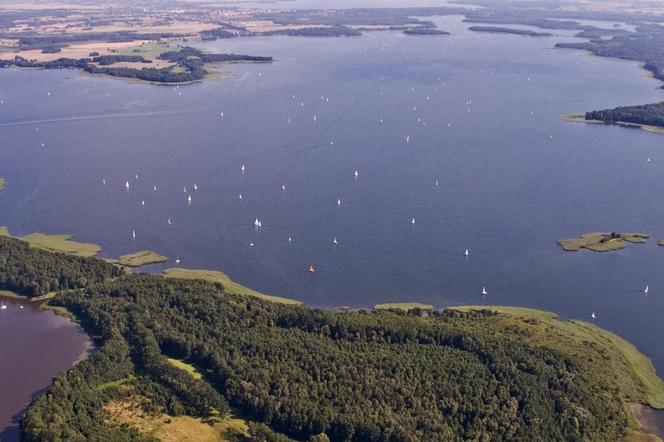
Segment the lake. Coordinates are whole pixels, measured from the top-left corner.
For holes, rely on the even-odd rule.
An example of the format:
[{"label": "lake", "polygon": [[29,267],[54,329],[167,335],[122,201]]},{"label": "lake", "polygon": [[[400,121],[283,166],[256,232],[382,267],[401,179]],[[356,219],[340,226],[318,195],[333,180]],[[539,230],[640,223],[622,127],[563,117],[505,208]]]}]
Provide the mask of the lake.
[{"label": "lake", "polygon": [[[662,100],[659,84],[634,63],[588,56],[579,51],[553,49],[555,42],[574,41],[568,32],[549,38],[471,33],[458,16],[435,19],[452,36],[414,37],[395,32],[377,32],[354,38],[257,38],[195,43],[205,50],[275,56],[275,64],[229,64],[222,79],[177,88],[80,75],[72,71],[0,70],[0,173],[9,183],[0,196],[0,220],[15,236],[34,232],[73,233],[78,240],[100,243],[105,258],[146,249],[169,256],[169,264],[147,267],[151,272],[174,266],[223,270],[238,282],[267,293],[299,299],[314,307],[369,307],[382,302],[417,301],[440,307],[462,304],[520,305],[554,311],[564,317],[588,320],[595,311],[598,325],[631,340],[663,374],[664,296],[663,248],[655,243],[663,237],[664,137],[644,131],[562,122],[560,114]],[[645,232],[654,236],[648,243],[607,254],[563,252],[555,241],[593,231]],[[315,276],[306,272],[310,264],[318,268]],[[255,218],[262,219],[262,229],[253,228]],[[479,295],[483,285],[490,295]]]},{"label": "lake", "polygon": [[56,373],[68,369],[91,349],[91,343],[82,329],[65,317],[56,315],[53,311],[41,309],[39,303],[15,299],[0,297],[0,301],[7,308],[0,310],[0,363],[0,389],[2,396],[0,403],[0,441],[19,441],[19,430],[18,426],[19,412],[28,405],[34,395],[50,384],[52,378]]}]

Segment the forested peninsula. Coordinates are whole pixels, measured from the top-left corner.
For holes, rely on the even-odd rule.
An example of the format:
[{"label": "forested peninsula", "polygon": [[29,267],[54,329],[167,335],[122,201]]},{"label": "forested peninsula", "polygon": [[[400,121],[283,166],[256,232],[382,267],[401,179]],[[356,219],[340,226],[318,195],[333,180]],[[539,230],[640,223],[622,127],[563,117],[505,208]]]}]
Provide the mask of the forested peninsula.
[{"label": "forested peninsula", "polygon": [[[171,425],[185,418],[225,432],[223,440],[252,441],[609,440],[619,440],[638,431],[627,404],[633,402],[664,408],[664,386],[649,361],[626,342],[589,324],[557,320],[554,315],[534,311],[485,308],[435,310],[416,308],[408,312],[369,310],[338,312],[272,302],[253,296],[232,293],[224,284],[143,274],[126,274],[116,266],[94,258],[75,257],[34,248],[15,238],[0,237],[0,289],[33,296],[48,290],[61,290],[47,304],[72,313],[95,341],[97,352],[67,372],[58,375],[27,409],[21,421],[21,434],[24,441],[85,440],[142,441],[155,440],[137,421],[128,422],[122,410],[131,409],[137,420],[158,416],[163,425]],[[244,417],[244,426],[223,426],[233,411]]]},{"label": "forested peninsula", "polygon": [[13,66],[24,68],[59,69],[77,69],[92,74],[101,74],[116,77],[135,79],[156,83],[188,83],[204,79],[209,73],[205,66],[212,63],[247,62],[259,62],[268,63],[273,61],[272,57],[243,55],[239,54],[209,54],[191,47],[184,47],[179,49],[162,53],[156,58],[173,63],[172,66],[161,68],[145,67],[141,68],[121,66],[116,68],[113,64],[128,62],[150,65],[153,61],[145,59],[141,56],[114,55],[96,56],[77,59],[67,58],[61,58],[51,61],[36,61],[17,56],[11,60],[0,60],[0,68]]}]

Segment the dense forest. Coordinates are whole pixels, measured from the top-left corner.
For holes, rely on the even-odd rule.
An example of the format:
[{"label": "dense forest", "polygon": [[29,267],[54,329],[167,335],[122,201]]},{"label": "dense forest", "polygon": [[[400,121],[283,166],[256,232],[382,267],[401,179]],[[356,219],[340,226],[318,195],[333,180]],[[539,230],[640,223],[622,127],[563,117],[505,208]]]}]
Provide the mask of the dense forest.
[{"label": "dense forest", "polygon": [[[110,422],[105,404],[121,398],[142,397],[145,412],[195,416],[213,420],[224,416],[232,407],[248,418],[253,436],[237,434],[237,440],[276,441],[358,441],[549,440],[553,441],[620,440],[628,429],[628,415],[622,402],[624,395],[614,380],[622,376],[613,370],[602,347],[579,343],[575,351],[566,352],[531,339],[538,323],[486,311],[476,312],[415,310],[410,313],[390,311],[336,312],[268,302],[257,298],[227,294],[221,284],[140,274],[120,276],[113,266],[92,258],[74,258],[37,250],[12,238],[1,238],[0,273],[5,288],[44,292],[47,281],[64,279],[48,289],[87,286],[82,290],[63,291],[48,303],[70,310],[96,342],[98,352],[66,373],[60,374],[27,410],[21,422],[22,438],[27,441],[135,441],[151,439],[134,430]],[[191,363],[205,376],[199,380],[167,362],[167,356]]]},{"label": "dense forest", "polygon": [[445,31],[437,29],[427,28],[423,27],[421,28],[407,29],[402,32],[406,35],[411,35],[415,36],[422,35],[422,36],[429,35],[449,35],[449,33]]},{"label": "dense forest", "polygon": [[6,236],[0,235],[0,290],[6,290],[30,297],[44,295],[50,292],[71,289],[77,289],[115,277],[119,276],[123,273],[120,268],[101,260],[89,259],[58,253],[53,253],[32,247],[26,242]]},{"label": "dense forest", "polygon": [[272,36],[278,35],[293,36],[318,37],[331,37],[354,36],[358,36],[362,35],[359,30],[345,26],[339,26],[323,27],[315,26],[317,27],[312,27],[293,29],[287,29],[263,32],[259,35]]},{"label": "dense forest", "polygon": [[586,120],[602,121],[608,124],[619,122],[623,122],[655,126],[664,127],[664,102],[651,104],[632,106],[623,106],[612,109],[588,112],[584,115]]}]

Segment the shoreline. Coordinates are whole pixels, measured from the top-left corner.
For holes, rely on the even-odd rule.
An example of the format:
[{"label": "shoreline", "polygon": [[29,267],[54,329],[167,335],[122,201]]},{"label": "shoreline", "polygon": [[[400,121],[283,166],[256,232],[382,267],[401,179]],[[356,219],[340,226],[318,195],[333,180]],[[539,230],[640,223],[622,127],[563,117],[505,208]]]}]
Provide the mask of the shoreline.
[{"label": "shoreline", "polygon": [[651,133],[660,134],[664,134],[664,127],[647,125],[642,124],[618,121],[608,123],[598,120],[585,120],[585,113],[570,113],[568,114],[562,114],[560,117],[561,120],[567,122],[589,124],[594,124],[610,126],[616,126],[634,129],[640,129]]}]

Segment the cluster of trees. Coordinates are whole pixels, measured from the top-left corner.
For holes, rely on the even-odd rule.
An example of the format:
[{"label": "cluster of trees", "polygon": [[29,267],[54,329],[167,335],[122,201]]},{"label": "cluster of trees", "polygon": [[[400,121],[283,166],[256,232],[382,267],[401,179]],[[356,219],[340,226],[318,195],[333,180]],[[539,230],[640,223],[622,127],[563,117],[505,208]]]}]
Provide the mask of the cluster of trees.
[{"label": "cluster of trees", "polygon": [[203,40],[214,40],[228,38],[233,38],[237,36],[236,34],[227,30],[223,28],[217,28],[215,29],[200,31],[200,35]]},{"label": "cluster of trees", "polygon": [[251,62],[270,62],[274,59],[272,57],[243,55],[241,54],[209,54],[192,47],[184,47],[177,51],[170,51],[162,53],[157,58],[184,65],[193,61],[197,60],[203,63],[228,62],[240,62],[244,61]]},{"label": "cluster of trees", "polygon": [[53,253],[34,248],[25,242],[6,236],[0,236],[0,289],[31,297],[43,295],[51,292],[70,289],[77,289],[115,277],[119,276],[123,273],[121,269],[104,261],[83,258],[57,253]]},{"label": "cluster of trees", "polygon": [[420,28],[407,29],[402,32],[407,35],[449,35],[448,32],[437,29],[428,28],[424,27],[418,27]]},{"label": "cluster of trees", "polygon": [[148,63],[152,63],[152,61],[144,58],[143,56],[137,55],[125,55],[113,54],[111,55],[96,56],[91,60],[100,65],[104,66],[113,64],[119,62],[125,62]]},{"label": "cluster of trees", "polygon": [[345,26],[340,26],[322,27],[316,26],[316,27],[276,30],[259,33],[259,35],[272,36],[276,35],[293,36],[320,37],[330,37],[353,36],[358,36],[362,35],[359,30]]},{"label": "cluster of trees", "polygon": [[664,127],[664,102],[633,106],[622,106],[614,109],[586,112],[585,117],[586,120],[596,120],[611,124],[617,122],[623,122],[640,124]]},{"label": "cluster of trees", "polygon": [[467,29],[470,31],[478,32],[495,33],[499,33],[521,35],[535,37],[539,37],[552,36],[551,33],[536,32],[536,31],[520,29],[510,28],[491,26],[471,26]]},{"label": "cluster of trees", "polygon": [[[227,410],[226,401],[253,421],[254,440],[271,441],[307,440],[326,441],[553,440],[618,440],[623,436],[629,421],[612,379],[602,379],[585,359],[526,343],[527,328],[490,312],[463,313],[456,311],[431,312],[427,320],[408,313],[368,312],[341,313],[265,302],[259,299],[225,294],[222,285],[135,274],[56,296],[50,303],[72,310],[90,335],[99,336],[99,353],[60,377],[29,408],[20,426],[27,441],[59,440],[52,435],[81,434],[85,439],[100,440],[117,430],[104,419],[103,402],[123,390],[112,387],[97,395],[99,386],[134,374],[133,385],[161,411],[205,416],[212,409]],[[205,381],[186,378],[165,362],[165,356],[186,360],[205,374]]]}]

